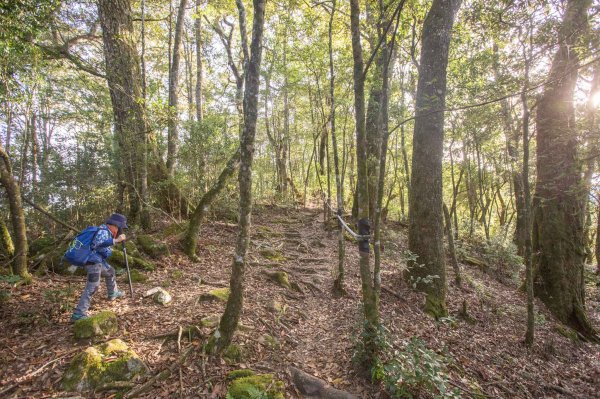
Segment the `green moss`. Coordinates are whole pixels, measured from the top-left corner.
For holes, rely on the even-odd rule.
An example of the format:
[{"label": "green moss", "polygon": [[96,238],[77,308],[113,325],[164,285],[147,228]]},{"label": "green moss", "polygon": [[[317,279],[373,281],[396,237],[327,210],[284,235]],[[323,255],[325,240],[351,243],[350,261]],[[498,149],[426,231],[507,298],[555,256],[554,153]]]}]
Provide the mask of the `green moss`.
[{"label": "green moss", "polygon": [[[131,277],[131,281],[134,282],[139,283],[143,283],[147,281],[148,277],[137,269],[131,269],[130,271]],[[125,281],[129,283],[129,279],[126,272],[125,274]]]},{"label": "green moss", "polygon": [[278,339],[268,334],[263,334],[260,338],[259,336],[258,342],[274,350],[279,350],[281,346],[281,345]]},{"label": "green moss", "polygon": [[579,337],[577,333],[577,332],[570,328],[560,324],[555,326],[555,328],[558,333],[563,336],[569,339],[573,342],[577,342],[579,341]]},{"label": "green moss", "polygon": [[62,388],[67,391],[83,391],[95,388],[118,381],[129,381],[146,370],[145,366],[134,351],[129,348],[121,339],[115,339],[103,344],[88,348],[74,358],[61,380]]},{"label": "green moss", "polygon": [[75,338],[82,339],[108,335],[116,333],[118,329],[118,324],[116,314],[110,311],[105,311],[94,315],[86,319],[79,320],[74,323],[73,328]]},{"label": "green moss", "polygon": [[241,352],[241,348],[238,345],[232,344],[227,347],[223,353],[223,358],[230,362],[231,362],[235,363],[240,361],[242,356]]},{"label": "green moss", "polygon": [[432,294],[427,294],[426,300],[424,309],[425,313],[429,314],[436,320],[448,316],[448,311],[444,300]]},{"label": "green moss", "polygon": [[148,255],[154,258],[158,258],[162,256],[169,256],[170,254],[168,247],[165,243],[159,242],[149,235],[142,234],[137,236],[137,242],[139,245],[141,250]]},{"label": "green moss", "polygon": [[177,224],[178,223],[174,223],[170,225],[161,230],[160,237],[163,239],[169,237],[178,235],[184,232],[187,228],[187,223]]},{"label": "green moss", "polygon": [[210,328],[215,327],[219,324],[220,318],[218,315],[212,315],[201,319],[200,323],[202,327]]},{"label": "green moss", "polygon": [[173,270],[170,274],[172,279],[177,280],[178,280],[184,277],[184,275],[182,271],[178,270]]},{"label": "green moss", "polygon": [[239,378],[232,381],[229,385],[227,395],[233,399],[252,399],[258,397],[262,397],[266,396],[267,399],[283,399],[285,386],[283,382],[275,379],[272,374],[260,374]]},{"label": "green moss", "polygon": [[281,237],[284,235],[268,226],[256,226],[255,229],[255,235],[260,238]]},{"label": "green moss", "polygon": [[285,261],[286,257],[284,256],[278,251],[274,249],[270,248],[265,248],[260,251],[261,255],[265,258],[269,260],[278,262],[281,261]]},{"label": "green moss", "polygon": [[231,381],[237,379],[245,377],[247,377],[255,375],[254,371],[253,371],[249,369],[240,369],[238,370],[234,370],[228,373],[227,378],[227,380]]},{"label": "green moss", "polygon": [[271,279],[281,286],[285,288],[291,289],[292,287],[291,283],[290,283],[288,274],[286,272],[280,271],[275,271],[277,272],[267,273],[267,274]]},{"label": "green moss", "polygon": [[138,248],[134,242],[129,240],[125,242],[126,247],[128,256],[140,257],[141,256],[140,252]]},{"label": "green moss", "polygon": [[200,300],[206,301],[215,300],[215,299],[223,302],[227,302],[230,292],[229,288],[217,288],[219,289],[214,289],[210,291],[207,293],[205,293],[200,296]]},{"label": "green moss", "polygon": [[[138,257],[128,255],[128,260],[130,268],[135,268],[148,271],[154,271],[156,268],[153,263]],[[108,260],[108,262],[116,266],[125,267],[125,260],[124,255],[122,251],[117,249],[113,249],[112,254]]]}]

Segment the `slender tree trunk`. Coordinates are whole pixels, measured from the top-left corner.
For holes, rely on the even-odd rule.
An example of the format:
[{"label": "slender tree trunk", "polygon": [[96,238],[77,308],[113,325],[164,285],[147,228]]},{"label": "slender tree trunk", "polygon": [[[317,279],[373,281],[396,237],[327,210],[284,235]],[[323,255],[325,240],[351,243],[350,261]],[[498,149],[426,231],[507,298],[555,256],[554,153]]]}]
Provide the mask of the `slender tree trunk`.
[{"label": "slender tree trunk", "polygon": [[12,173],[12,169],[9,157],[5,151],[0,145],[0,181],[4,187],[6,192],[10,211],[10,216],[14,234],[14,250],[15,254],[12,264],[12,271],[23,278],[27,282],[31,281],[31,276],[27,269],[27,257],[28,247],[26,231],[26,226],[21,197],[21,190]]},{"label": "slender tree trunk", "polygon": [[15,254],[15,249],[13,241],[10,232],[4,219],[4,217],[0,217],[0,245],[2,253],[4,254],[7,260],[9,260],[13,258]]},{"label": "slender tree trunk", "polygon": [[[245,57],[246,63],[245,67],[244,120],[243,133],[240,138],[241,161],[239,170],[240,206],[239,231],[236,244],[236,248],[232,266],[232,272],[230,282],[230,294],[218,328],[215,333],[216,348],[219,352],[230,344],[237,327],[243,304],[244,275],[247,249],[249,244],[249,232],[252,207],[252,168],[257,117],[259,85],[265,10],[265,0],[253,0],[254,12],[252,36],[249,58]],[[242,2],[236,1],[241,15],[245,13]],[[242,20],[239,25],[243,25]]]},{"label": "slender tree trunk", "polygon": [[409,250],[418,256],[417,262],[411,262],[406,277],[422,291],[426,293],[425,311],[436,318],[446,316],[448,312],[445,299],[446,291],[446,278],[443,243],[442,172],[444,121],[444,114],[446,87],[446,70],[453,23],[455,15],[460,5],[460,0],[434,0],[423,26],[422,45],[416,101],[416,117],[414,130],[411,189],[409,208]]},{"label": "slender tree trunk", "polygon": [[368,236],[371,232],[369,213],[369,203],[367,161],[367,143],[365,122],[364,69],[360,30],[360,8],[358,0],[351,0],[351,31],[353,59],[354,103],[355,110],[357,182],[357,200],[358,232],[363,237],[358,243],[360,272],[365,322],[365,327],[363,343],[365,354],[364,366],[369,370],[374,364],[377,357],[377,338],[379,327],[379,310],[377,306],[376,293],[373,286],[372,273],[370,266],[370,248]]},{"label": "slender tree trunk", "polygon": [[188,227],[185,235],[182,241],[185,253],[192,259],[196,260],[196,251],[198,236],[202,222],[211,204],[224,187],[229,178],[233,175],[239,163],[240,157],[240,152],[238,148],[229,160],[217,179],[210,189],[204,194],[196,207],[190,217]]},{"label": "slender tree trunk", "polygon": [[584,207],[582,197],[581,167],[577,159],[578,141],[573,103],[574,90],[578,74],[579,59],[577,49],[587,25],[587,11],[591,0],[570,0],[559,33],[559,47],[551,65],[549,83],[544,88],[544,92],[538,103],[537,120],[537,179],[535,197],[540,206],[535,206],[532,244],[535,272],[534,279],[536,293],[559,320],[575,329],[588,339],[596,341],[600,339],[590,323],[586,313],[583,273],[584,263]]},{"label": "slender tree trunk", "polygon": [[[336,191],[337,215],[342,217],[343,213],[343,181],[341,180],[336,131],[335,75],[333,57],[333,24],[336,7],[336,0],[332,0],[332,7],[330,13],[328,28],[329,71],[330,83],[329,89],[330,101],[330,130],[331,134],[333,151],[335,174]],[[340,295],[345,294],[344,283],[345,270],[344,266],[345,250],[345,246],[344,231],[341,223],[338,223],[338,262],[337,275],[334,284],[333,290],[336,295]]]},{"label": "slender tree trunk", "polygon": [[[149,208],[148,179],[148,139],[148,132],[146,129],[142,134],[141,144],[139,151],[141,151],[140,158],[140,176],[139,193],[141,205],[141,212],[140,219],[141,225],[144,230],[149,230],[151,227],[151,220]],[[146,103],[146,76],[145,53],[145,0],[142,0],[140,5],[141,9],[141,72],[142,94],[143,106],[145,115]]]},{"label": "slender tree trunk", "polygon": [[452,230],[452,222],[448,208],[444,202],[443,207],[445,225],[445,229],[452,266],[455,273],[455,281],[456,285],[460,287],[462,282],[460,267],[458,263],[455,249],[454,240],[454,236]]},{"label": "slender tree trunk", "polygon": [[177,155],[178,139],[178,133],[177,129],[178,121],[178,88],[181,47],[185,16],[187,4],[187,0],[181,0],[179,6],[173,43],[172,57],[169,78],[169,103],[167,159],[166,163],[169,175],[173,175]]},{"label": "slender tree trunk", "polygon": [[195,35],[196,53],[196,84],[195,88],[196,106],[196,119],[199,124],[203,121],[203,73],[202,50],[202,29],[200,11],[202,0],[197,0],[196,3]]}]

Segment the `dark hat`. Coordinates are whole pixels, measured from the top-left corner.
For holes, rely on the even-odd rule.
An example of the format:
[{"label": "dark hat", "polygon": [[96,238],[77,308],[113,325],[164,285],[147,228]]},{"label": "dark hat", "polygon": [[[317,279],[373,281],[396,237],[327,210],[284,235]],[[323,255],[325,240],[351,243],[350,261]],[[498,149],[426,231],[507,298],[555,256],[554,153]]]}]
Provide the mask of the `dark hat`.
[{"label": "dark hat", "polygon": [[110,224],[116,226],[121,230],[129,228],[127,224],[127,220],[125,216],[121,214],[117,213],[113,213],[106,221],[105,224]]}]

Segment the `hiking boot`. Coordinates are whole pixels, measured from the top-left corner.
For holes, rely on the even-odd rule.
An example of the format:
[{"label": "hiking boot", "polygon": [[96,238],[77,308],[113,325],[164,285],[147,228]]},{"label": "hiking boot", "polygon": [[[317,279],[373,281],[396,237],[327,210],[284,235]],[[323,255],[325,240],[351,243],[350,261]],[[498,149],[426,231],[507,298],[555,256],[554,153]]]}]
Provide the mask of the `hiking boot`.
[{"label": "hiking boot", "polygon": [[116,300],[116,299],[124,296],[124,293],[121,291],[117,290],[107,296],[109,301],[113,301]]},{"label": "hiking boot", "polygon": [[70,320],[73,324],[74,323],[79,320],[87,319],[89,317],[86,315],[77,313],[73,313]]}]

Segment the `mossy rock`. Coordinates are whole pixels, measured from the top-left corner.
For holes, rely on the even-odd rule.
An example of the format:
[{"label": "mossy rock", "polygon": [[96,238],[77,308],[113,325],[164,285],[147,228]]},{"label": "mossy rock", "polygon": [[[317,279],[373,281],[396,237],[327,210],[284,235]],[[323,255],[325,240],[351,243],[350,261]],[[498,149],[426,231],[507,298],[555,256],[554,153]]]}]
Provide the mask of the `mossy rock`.
[{"label": "mossy rock", "polygon": [[285,386],[283,382],[277,379],[271,374],[258,374],[234,379],[228,387],[227,396],[233,399],[252,399],[258,397],[269,399],[284,399]]},{"label": "mossy rock", "polygon": [[184,273],[180,270],[173,270],[172,272],[171,270],[170,277],[174,280],[179,280],[183,278],[184,277]]},{"label": "mossy rock", "polygon": [[[157,267],[151,262],[138,257],[128,255],[128,260],[130,268],[135,268],[147,271],[154,271]],[[124,254],[121,250],[113,249],[112,253],[107,262],[112,264],[123,268],[126,267],[125,262]]]},{"label": "mossy rock", "polygon": [[223,302],[227,302],[230,292],[229,288],[217,288],[219,289],[214,289],[208,292],[201,295],[200,298],[201,301],[207,301],[218,300]]},{"label": "mossy rock", "polygon": [[142,256],[137,246],[133,241],[127,240],[126,242],[125,240],[125,244],[127,251],[128,256],[138,257]]},{"label": "mossy rock", "polygon": [[259,253],[265,258],[269,260],[278,262],[287,260],[285,256],[284,256],[278,251],[272,248],[265,248],[259,251]]},{"label": "mossy rock", "polygon": [[254,371],[250,369],[237,369],[239,370],[234,370],[228,373],[226,378],[230,381],[245,377],[247,377],[255,375]]},{"label": "mossy rock", "polygon": [[201,319],[200,323],[202,327],[208,328],[212,328],[217,326],[219,324],[220,320],[220,316],[215,314],[216,315],[211,315],[202,319]]},{"label": "mossy rock", "polygon": [[151,236],[146,234],[142,234],[137,236],[137,242],[141,250],[141,251],[145,253],[153,258],[158,258],[164,256],[169,256],[170,254],[168,246],[164,243],[158,241]]},{"label": "mossy rock", "polygon": [[[131,269],[130,272],[131,278],[131,282],[138,283],[143,283],[147,282],[148,278],[145,274],[136,269]],[[129,277],[126,272],[125,275],[125,281],[129,283]]]},{"label": "mossy rock", "polygon": [[136,353],[132,350],[120,339],[114,339],[100,345],[89,347],[73,359],[67,370],[64,374],[61,381],[62,388],[66,391],[76,391],[80,392],[98,388],[119,381],[130,381],[146,371],[146,367]]},{"label": "mossy rock", "polygon": [[73,325],[73,329],[75,338],[82,339],[104,336],[116,333],[118,329],[118,323],[116,313],[109,311],[103,311],[88,318],[77,320]]},{"label": "mossy rock", "polygon": [[289,278],[288,273],[281,271],[277,271],[275,272],[267,272],[266,274],[268,277],[279,285],[283,287],[288,289],[292,289],[292,286],[289,280]]},{"label": "mossy rock", "polygon": [[159,235],[161,239],[166,239],[166,238],[179,235],[186,231],[188,226],[188,223],[183,223],[179,224],[175,223],[173,223],[162,229]]},{"label": "mossy rock", "polygon": [[242,357],[242,353],[241,349],[238,345],[232,344],[228,346],[227,346],[222,355],[222,356],[227,362],[231,363],[235,363],[240,361]]},{"label": "mossy rock", "polygon": [[268,226],[262,226],[260,225],[255,227],[255,236],[259,238],[281,237],[284,235]]}]

